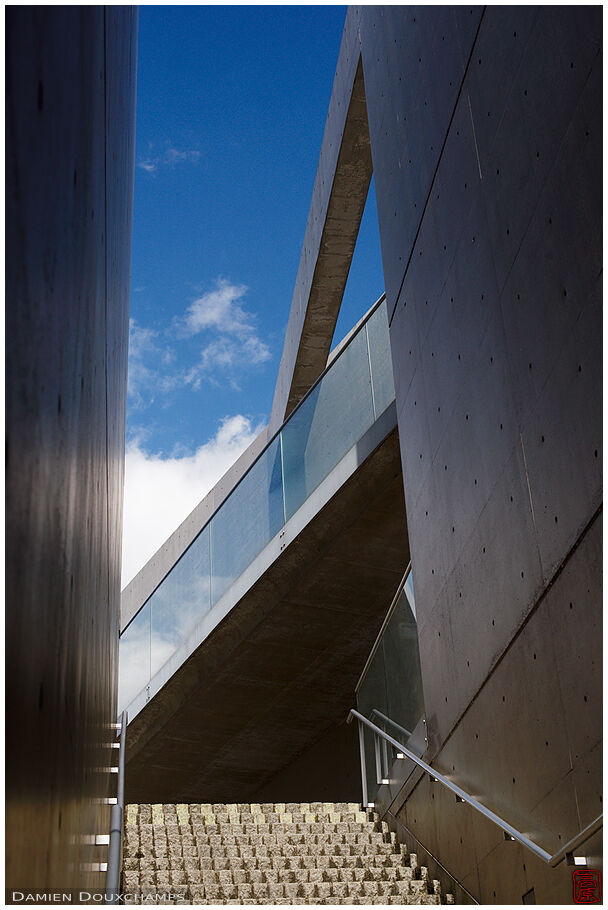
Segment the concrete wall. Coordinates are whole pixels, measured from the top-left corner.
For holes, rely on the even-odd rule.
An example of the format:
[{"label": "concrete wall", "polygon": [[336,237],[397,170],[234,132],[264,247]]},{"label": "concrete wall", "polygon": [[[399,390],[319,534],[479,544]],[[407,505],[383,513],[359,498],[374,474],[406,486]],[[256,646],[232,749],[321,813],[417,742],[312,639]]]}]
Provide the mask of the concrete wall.
[{"label": "concrete wall", "polygon": [[[319,740],[263,785],[255,794],[252,801],[259,802],[360,802],[361,776],[358,749],[359,745],[357,724],[343,722],[326,732]],[[339,777],[335,772],[336,767],[340,769]]]},{"label": "concrete wall", "polygon": [[82,865],[106,858],[83,844],[83,836],[108,832],[108,808],[94,802],[112,793],[110,775],[95,770],[109,765],[108,724],[115,719],[116,693],[131,220],[133,178],[136,45],[136,13],[130,7],[13,7],[7,11],[7,282],[6,311],[7,359],[7,566],[6,633],[7,759],[6,763],[7,887],[24,889],[98,886],[104,878],[82,872]]},{"label": "concrete wall", "polygon": [[275,432],[325,368],[364,208],[372,172],[366,104],[356,19],[347,16],[333,88],[293,297],[269,423],[270,433]]},{"label": "concrete wall", "polygon": [[[587,7],[468,8],[364,7],[349,10],[359,27],[395,376],[406,507],[416,594],[430,755],[441,770],[553,852],[602,812],[601,801],[601,307],[601,10]],[[571,901],[571,877],[564,864],[553,873],[520,847],[503,841],[502,832],[440,796],[422,779],[399,812],[410,830],[483,902],[518,902],[531,887],[538,902]]]}]

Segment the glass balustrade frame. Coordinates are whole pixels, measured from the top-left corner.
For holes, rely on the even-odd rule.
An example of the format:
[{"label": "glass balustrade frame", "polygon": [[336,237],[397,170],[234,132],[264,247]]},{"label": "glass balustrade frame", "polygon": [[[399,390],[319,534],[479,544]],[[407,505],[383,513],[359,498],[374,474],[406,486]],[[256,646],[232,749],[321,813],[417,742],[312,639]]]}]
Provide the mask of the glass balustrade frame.
[{"label": "glass balustrade frame", "polygon": [[333,357],[328,365],[181,555],[120,634],[119,687],[121,706],[126,706],[146,687],[186,638],[345,455],[355,445],[395,399],[385,298],[383,294]]},{"label": "glass balustrade frame", "polygon": [[[355,689],[357,707],[360,712],[391,736],[396,737],[418,755],[424,753],[426,746],[426,735],[424,703],[418,644],[415,602],[412,573],[410,562],[396,592]],[[380,787],[393,779],[393,763],[398,760],[397,749],[376,737],[365,728],[362,746],[365,751],[366,782],[368,799],[375,803]]]}]

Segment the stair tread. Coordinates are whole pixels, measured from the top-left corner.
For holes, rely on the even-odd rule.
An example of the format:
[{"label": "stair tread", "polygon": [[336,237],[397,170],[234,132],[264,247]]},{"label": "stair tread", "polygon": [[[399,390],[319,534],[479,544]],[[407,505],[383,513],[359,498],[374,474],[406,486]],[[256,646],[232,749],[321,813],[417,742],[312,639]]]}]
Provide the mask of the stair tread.
[{"label": "stair tread", "polygon": [[155,894],[155,904],[400,904],[441,904],[439,883],[430,881],[427,870],[418,866],[416,854],[409,854],[378,816],[354,803],[318,803],[212,804],[143,804],[126,806],[123,858],[124,891],[130,896],[125,903],[144,903],[146,893]]}]

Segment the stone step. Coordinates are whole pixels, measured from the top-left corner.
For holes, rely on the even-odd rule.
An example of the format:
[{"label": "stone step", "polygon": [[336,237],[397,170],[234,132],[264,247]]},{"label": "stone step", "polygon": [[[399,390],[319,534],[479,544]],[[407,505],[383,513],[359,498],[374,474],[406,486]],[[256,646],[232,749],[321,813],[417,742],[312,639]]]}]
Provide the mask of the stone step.
[{"label": "stone step", "polygon": [[439,882],[429,882],[426,868],[419,868],[416,854],[409,854],[378,817],[354,804],[340,803],[274,804],[195,804],[126,806],[123,860],[123,891],[140,896],[125,901],[151,903],[144,898],[149,892],[156,903],[233,904],[440,904]]},{"label": "stone step", "polygon": [[218,880],[219,874],[228,870],[241,880],[304,880],[312,878],[325,881],[363,879],[366,875],[381,880],[408,879],[416,877],[415,870],[406,865],[387,865],[373,861],[375,857],[369,857],[370,861],[354,866],[337,864],[329,865],[313,863],[306,856],[289,865],[282,865],[275,857],[264,863],[260,862],[254,866],[238,861],[201,860],[195,857],[179,860],[155,857],[149,859],[126,856],[124,862],[124,871],[142,872],[153,866],[158,871],[185,872],[189,874],[199,873],[210,880]]},{"label": "stone step", "polygon": [[[196,867],[179,868],[166,866],[157,862],[154,866],[156,879],[171,877],[183,879],[190,882],[203,882],[211,884],[229,882],[237,884],[249,883],[334,882],[370,881],[374,880],[382,882],[409,881],[416,879],[415,871],[407,867],[391,867],[381,868],[373,867],[349,869],[345,868],[321,869],[311,869],[305,868],[293,870],[277,869],[203,869]],[[130,864],[125,864],[125,871],[141,878],[150,876],[152,866],[143,866],[133,869]]]},{"label": "stone step", "polygon": [[[273,903],[278,899],[285,899],[292,902],[297,898],[303,898],[308,902],[325,901],[329,898],[380,898],[399,897],[402,903],[439,903],[439,893],[431,893],[426,882],[416,881],[387,883],[374,881],[354,882],[323,882],[208,884],[187,883],[170,877],[157,877],[157,881],[133,879],[127,872],[125,876],[124,891],[129,892],[182,891],[185,896],[190,896],[192,903],[200,903],[201,898],[210,903],[224,903],[230,900],[255,899]],[[429,897],[436,899],[428,902]]]},{"label": "stone step", "polygon": [[277,841],[269,838],[268,840],[256,840],[236,844],[202,840],[191,842],[182,840],[167,844],[142,840],[138,842],[129,841],[127,847],[132,853],[140,852],[145,855],[150,854],[198,855],[245,856],[282,855],[287,857],[302,854],[330,856],[350,856],[365,855],[372,852],[378,855],[389,855],[400,852],[397,845],[391,842],[370,840],[357,842],[316,842],[310,838],[303,838]]},{"label": "stone step", "polygon": [[171,834],[178,836],[190,835],[207,836],[214,836],[238,835],[242,836],[269,835],[279,836],[284,835],[322,833],[332,836],[338,834],[345,835],[358,835],[366,833],[382,835],[380,831],[375,831],[368,823],[350,822],[335,823],[331,822],[301,822],[296,823],[242,824],[223,823],[219,824],[192,824],[187,826],[169,825],[141,825],[138,830],[154,835],[159,828],[165,831],[167,836]]},{"label": "stone step", "polygon": [[228,845],[293,844],[309,843],[314,844],[379,844],[387,842],[397,843],[395,837],[371,830],[348,831],[344,832],[327,830],[326,826],[303,826],[294,826],[294,831],[241,832],[226,826],[226,830],[221,833],[192,830],[179,832],[175,832],[171,829],[147,831],[143,828],[127,834],[126,841],[131,842],[162,844],[178,843],[191,845],[198,844]]},{"label": "stone step", "polygon": [[128,805],[127,824],[137,823],[180,825],[189,824],[195,820],[203,824],[256,824],[305,822],[312,823],[326,822],[335,823],[368,823],[371,813],[353,805],[345,809],[349,804],[337,804],[335,808],[317,809],[312,810],[303,805],[300,810],[292,809],[286,811],[282,803],[274,809],[256,812],[230,811],[230,807],[224,807],[225,811],[216,812],[196,804],[170,807],[160,804]]},{"label": "stone step", "polygon": [[331,864],[312,862],[306,857],[300,858],[295,862],[283,865],[271,858],[266,862],[249,863],[229,858],[218,859],[211,857],[202,859],[194,857],[175,859],[164,857],[154,857],[142,858],[126,856],[124,866],[126,871],[138,871],[148,868],[152,865],[159,870],[171,870],[180,871],[188,869],[212,873],[232,869],[236,871],[263,872],[269,875],[287,877],[291,874],[303,874],[309,871],[313,871],[325,874],[327,880],[334,878],[338,872],[348,873],[347,877],[360,877],[361,870],[368,870],[376,877],[397,877],[396,869],[401,870],[401,877],[412,877],[413,870],[403,864],[390,865],[375,861],[375,857],[368,857],[366,862],[357,864],[341,863]]}]

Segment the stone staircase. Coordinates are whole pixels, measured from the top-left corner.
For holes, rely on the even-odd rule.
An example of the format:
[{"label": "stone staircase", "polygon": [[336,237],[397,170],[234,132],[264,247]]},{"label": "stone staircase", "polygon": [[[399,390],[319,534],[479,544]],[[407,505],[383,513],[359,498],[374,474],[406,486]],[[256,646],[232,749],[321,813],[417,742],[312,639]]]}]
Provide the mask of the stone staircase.
[{"label": "stone staircase", "polygon": [[[123,890],[126,903],[233,904],[441,904],[440,882],[429,880],[427,868],[418,866],[416,854],[409,854],[376,814],[353,803],[127,805],[123,859]],[[444,902],[453,903],[452,895],[445,895]]]}]

